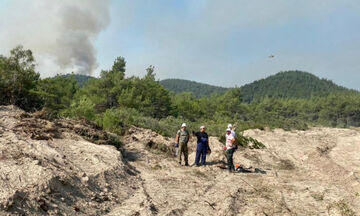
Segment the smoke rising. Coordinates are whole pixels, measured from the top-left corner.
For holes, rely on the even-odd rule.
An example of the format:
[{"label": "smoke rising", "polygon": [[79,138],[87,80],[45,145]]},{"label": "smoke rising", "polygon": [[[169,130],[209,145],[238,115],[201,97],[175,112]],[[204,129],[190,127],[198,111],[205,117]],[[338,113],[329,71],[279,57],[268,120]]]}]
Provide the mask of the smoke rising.
[{"label": "smoke rising", "polygon": [[94,46],[94,42],[100,32],[106,28],[110,21],[110,0],[90,0],[84,1],[64,0],[60,1],[38,0],[13,0],[7,2],[6,10],[1,16],[0,25],[0,29],[6,29],[6,31],[0,31],[0,39],[1,43],[0,50],[0,54],[7,54],[9,50],[20,44],[26,48],[33,50],[36,59],[38,63],[38,69],[43,77],[52,76],[58,73],[66,73],[73,72],[83,74],[91,74],[97,67],[96,50]]}]

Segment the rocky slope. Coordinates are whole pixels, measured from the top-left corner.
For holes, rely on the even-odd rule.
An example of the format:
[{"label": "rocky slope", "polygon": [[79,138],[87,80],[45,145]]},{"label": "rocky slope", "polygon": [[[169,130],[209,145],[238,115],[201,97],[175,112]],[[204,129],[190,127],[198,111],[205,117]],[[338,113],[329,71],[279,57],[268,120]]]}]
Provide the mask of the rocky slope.
[{"label": "rocky slope", "polygon": [[[210,144],[213,151],[208,157],[208,167],[187,167],[179,165],[173,155],[173,139],[165,138],[149,130],[133,127],[123,139],[124,145],[120,153],[114,146],[102,145],[112,141],[107,134],[87,123],[62,120],[54,123],[38,119],[12,107],[0,107],[0,215],[182,215],[358,215],[360,208],[360,129],[340,129],[316,128],[306,131],[289,131],[278,130],[270,131],[250,130],[243,133],[257,139],[265,144],[267,148],[258,150],[248,149],[239,149],[235,154],[235,161],[245,168],[244,172],[230,173],[223,169],[224,163],[223,145],[214,137],[210,137]],[[190,164],[194,163],[195,139],[190,142]]]},{"label": "rocky slope", "polygon": [[111,142],[106,133],[82,122],[66,121],[51,122],[31,116],[14,107],[0,107],[0,215],[102,215],[109,211],[113,206],[118,205],[128,198],[137,186],[134,174],[123,161],[121,153],[112,146],[95,144],[87,140],[95,139],[99,143]]}]

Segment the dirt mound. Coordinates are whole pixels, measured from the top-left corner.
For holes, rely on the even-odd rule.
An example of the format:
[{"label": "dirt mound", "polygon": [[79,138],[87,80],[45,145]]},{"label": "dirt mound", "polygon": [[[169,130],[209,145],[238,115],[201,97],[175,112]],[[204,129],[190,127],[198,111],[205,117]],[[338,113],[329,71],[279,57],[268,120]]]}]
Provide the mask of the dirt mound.
[{"label": "dirt mound", "polygon": [[86,140],[98,144],[107,144],[113,145],[118,148],[120,147],[120,142],[116,140],[116,136],[108,133],[104,131],[99,127],[95,124],[85,119],[77,120],[64,119],[58,120],[49,121],[38,117],[37,113],[31,114],[27,113],[17,110],[16,117],[20,120],[13,129],[18,133],[23,135],[28,136],[32,139],[39,140],[52,140],[55,138],[60,139],[65,137],[74,133],[80,136]]},{"label": "dirt mound", "polygon": [[113,142],[111,136],[92,125],[81,121],[61,120],[53,122],[37,118],[14,107],[8,106],[0,108],[0,215],[100,215],[104,214],[129,197],[133,190],[138,187],[133,173],[123,161],[121,153],[114,146],[93,144],[95,143],[106,144]]},{"label": "dirt mound", "polygon": [[145,129],[133,126],[127,131],[127,135],[124,138],[124,142],[129,143],[135,142],[139,142],[143,143],[145,148],[153,152],[158,153],[164,153],[168,155],[169,156],[174,154],[175,152],[175,140],[167,137],[164,137],[153,131],[149,129]]}]

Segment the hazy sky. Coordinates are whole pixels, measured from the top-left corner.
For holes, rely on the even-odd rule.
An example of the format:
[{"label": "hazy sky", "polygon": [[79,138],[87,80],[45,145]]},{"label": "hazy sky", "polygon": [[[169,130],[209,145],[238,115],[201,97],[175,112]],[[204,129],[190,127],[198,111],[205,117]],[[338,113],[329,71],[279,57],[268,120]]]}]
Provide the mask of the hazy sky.
[{"label": "hazy sky", "polygon": [[[127,75],[144,75],[146,66],[155,65],[158,79],[173,78],[183,78],[223,86],[239,86],[281,71],[298,69],[310,72],[323,78],[331,79],[336,83],[351,88],[360,89],[360,2],[355,0],[211,0],[114,0],[104,5],[100,15],[88,16],[92,19],[101,19],[100,24],[93,28],[87,38],[94,46],[89,48],[94,54],[97,60],[90,68],[96,68],[92,75],[97,75],[101,69],[110,68],[116,56],[124,56],[127,62]],[[22,19],[22,13],[13,13],[15,9],[24,10],[24,0],[0,0],[0,52],[4,53],[14,44],[23,44],[35,52],[39,49],[38,60],[44,62],[48,53],[27,43],[21,42],[21,38],[32,37],[32,32],[20,35],[17,40],[5,38],[3,31],[7,31],[7,35],[16,34],[17,29],[29,24],[38,25],[45,21],[41,35],[52,34],[53,29],[46,30],[46,26],[52,26],[52,21],[45,18],[32,20]],[[44,13],[48,6],[28,12],[28,17],[33,13],[51,17],[51,13]],[[49,68],[52,64],[39,66],[43,75],[54,74]],[[70,54],[77,54],[78,49],[65,56],[55,53],[57,59],[72,58]],[[75,7],[82,8],[81,4],[95,4],[97,0],[83,1]],[[11,29],[7,18],[20,17],[17,21],[11,21]],[[75,64],[83,63],[83,59],[76,59]],[[63,69],[70,70],[72,65],[65,65]],[[72,19],[81,19],[81,16],[71,16]],[[68,31],[55,36],[68,35]],[[46,0],[57,5],[55,0]],[[70,5],[64,5],[63,10],[67,9]],[[34,0],[40,3],[45,0]],[[53,37],[41,39],[45,41]],[[275,54],[275,58],[267,57]],[[96,5],[90,9],[100,7]],[[88,34],[87,30],[81,34]],[[74,34],[73,28],[70,34]],[[74,68],[79,68],[78,64]]]}]

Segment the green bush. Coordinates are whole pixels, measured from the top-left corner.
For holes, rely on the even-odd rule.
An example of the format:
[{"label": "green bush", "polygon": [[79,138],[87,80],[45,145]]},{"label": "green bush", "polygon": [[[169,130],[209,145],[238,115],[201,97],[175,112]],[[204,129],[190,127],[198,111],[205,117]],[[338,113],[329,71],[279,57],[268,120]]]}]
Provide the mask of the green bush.
[{"label": "green bush", "polygon": [[109,109],[103,114],[101,124],[102,122],[102,126],[104,129],[117,134],[122,135],[124,134],[126,129],[130,126],[134,124],[141,116],[141,114],[137,111],[134,109],[124,108],[122,109]]},{"label": "green bush", "polygon": [[76,118],[85,118],[92,121],[95,121],[96,117],[95,108],[95,104],[85,96],[83,96],[78,100],[73,102],[70,107],[62,112],[62,115]]},{"label": "green bush", "polygon": [[119,108],[117,109],[109,109],[102,115],[98,121],[99,123],[104,129],[117,134],[123,135],[129,127],[133,125],[139,127],[150,129],[163,135],[169,137],[175,136],[176,132],[179,128],[182,122],[181,120],[170,116],[170,117],[159,120],[143,115],[134,109],[128,108]]},{"label": "green bush", "polygon": [[35,93],[40,96],[44,104],[44,107],[49,115],[58,116],[60,113],[69,108],[72,103],[75,94],[79,88],[78,84],[73,76],[63,76],[57,75],[57,77],[44,79],[38,82],[37,88]]}]

